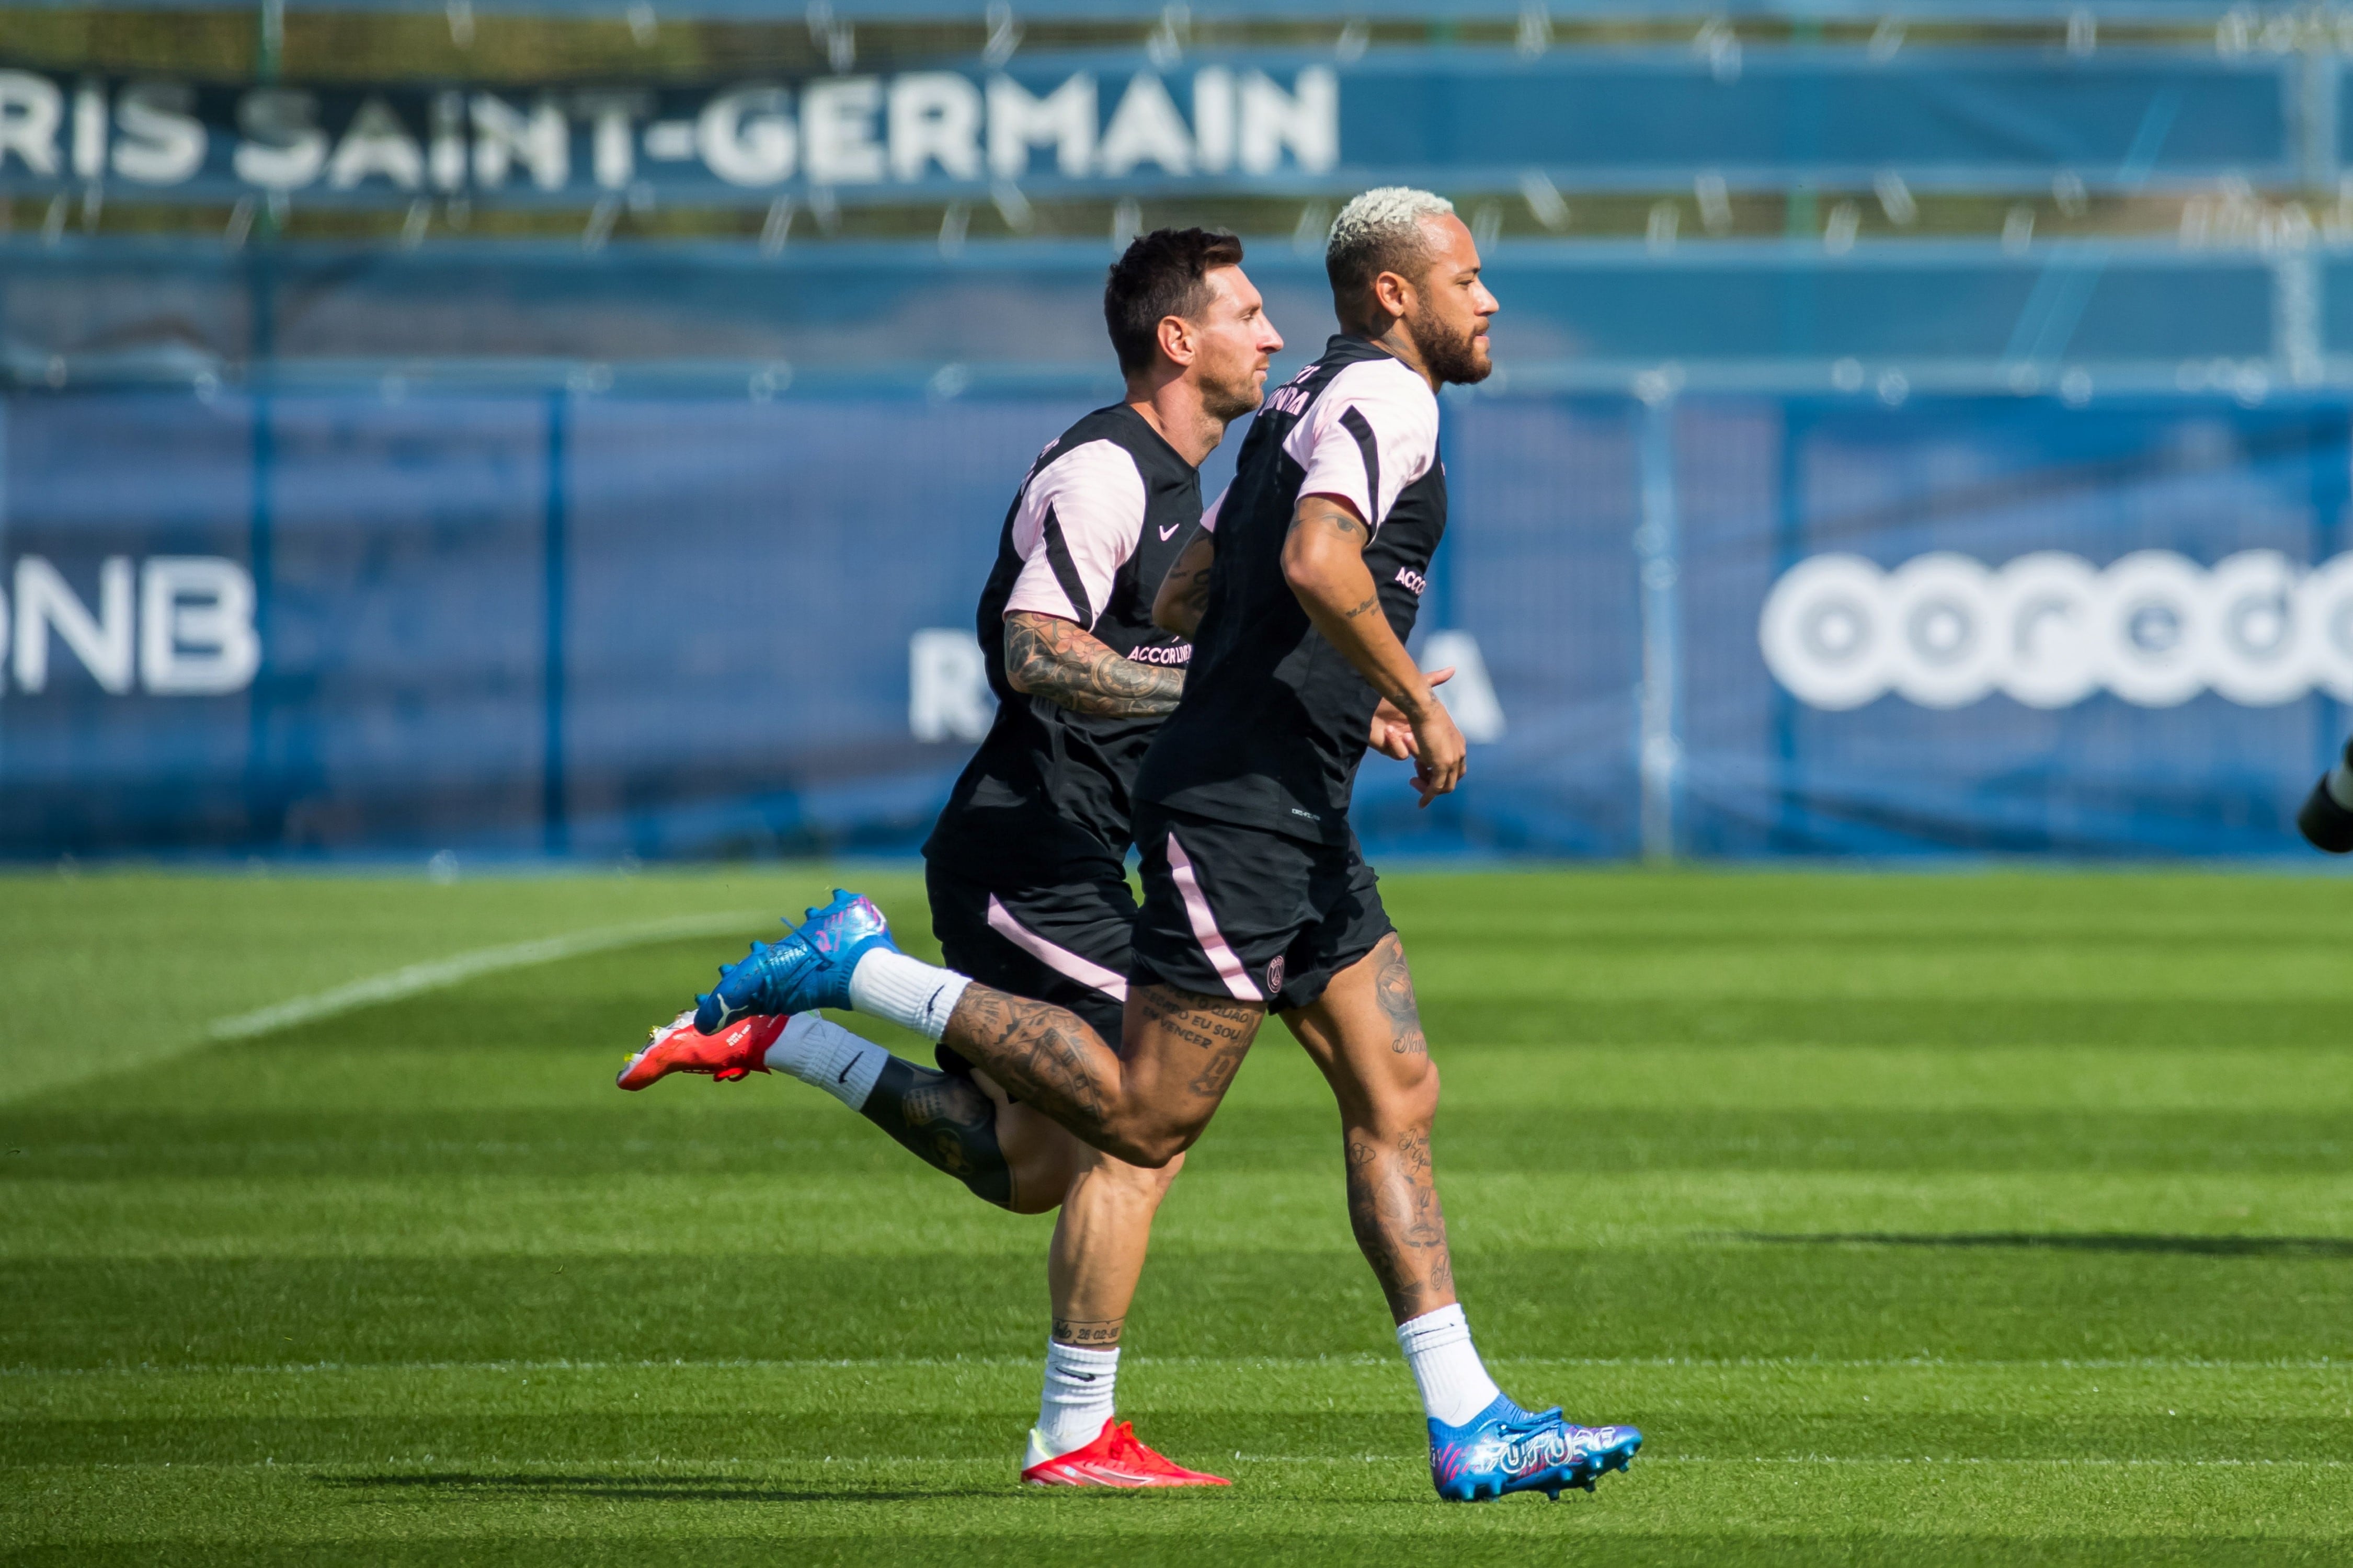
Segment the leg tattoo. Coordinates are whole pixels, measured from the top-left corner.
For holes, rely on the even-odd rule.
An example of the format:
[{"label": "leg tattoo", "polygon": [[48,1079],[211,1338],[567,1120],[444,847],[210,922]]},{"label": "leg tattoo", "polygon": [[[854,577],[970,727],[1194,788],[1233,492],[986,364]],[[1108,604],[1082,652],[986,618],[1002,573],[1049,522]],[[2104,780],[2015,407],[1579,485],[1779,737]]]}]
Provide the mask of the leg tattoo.
[{"label": "leg tattoo", "polygon": [[1391,1028],[1391,1051],[1400,1054],[1427,1055],[1428,1046],[1419,1016],[1418,1003],[1401,942],[1393,932],[1384,938],[1376,950],[1375,996]]},{"label": "leg tattoo", "polygon": [[860,1112],[922,1160],[963,1182],[976,1195],[999,1206],[1010,1206],[1013,1200],[1011,1171],[1000,1149],[995,1129],[997,1104],[967,1078],[941,1072],[892,1058],[886,1065]]},{"label": "leg tattoo", "polygon": [[1134,994],[1145,1021],[1156,1030],[1175,1037],[1208,1053],[1187,1089],[1192,1094],[1212,1100],[1222,1097],[1254,1039],[1265,1014],[1261,1006],[1156,985],[1140,987]]},{"label": "leg tattoo", "polygon": [[1443,1215],[1436,1189],[1427,1131],[1410,1129],[1385,1145],[1367,1131],[1351,1130],[1346,1136],[1346,1185],[1351,1225],[1357,1242],[1380,1283],[1396,1321],[1401,1322],[1436,1308],[1451,1290],[1452,1277]]},{"label": "leg tattoo", "polygon": [[1050,1334],[1052,1339],[1069,1345],[1095,1348],[1108,1348],[1118,1345],[1124,1328],[1124,1318],[1101,1321],[1076,1321],[1057,1316],[1052,1321]]},{"label": "leg tattoo", "polygon": [[967,986],[952,1016],[943,1041],[986,1070],[1009,1091],[1083,1137],[1104,1128],[1106,1101],[1120,1075],[1119,1058],[1078,1016],[1058,1006],[1015,996],[976,984]]}]

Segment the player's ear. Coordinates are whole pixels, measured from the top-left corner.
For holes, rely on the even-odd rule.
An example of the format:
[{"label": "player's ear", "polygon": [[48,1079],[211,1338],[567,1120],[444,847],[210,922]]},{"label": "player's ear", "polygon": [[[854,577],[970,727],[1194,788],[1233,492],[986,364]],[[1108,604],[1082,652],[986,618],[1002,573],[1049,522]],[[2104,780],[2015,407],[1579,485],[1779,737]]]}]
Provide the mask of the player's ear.
[{"label": "player's ear", "polygon": [[1180,367],[1189,366],[1197,356],[1198,349],[1197,336],[1192,324],[1184,318],[1172,315],[1162,318],[1157,328],[1158,345],[1163,355]]},{"label": "player's ear", "polygon": [[1402,318],[1410,313],[1414,292],[1412,284],[1399,273],[1385,270],[1375,277],[1372,287],[1376,301],[1382,312],[1390,317]]}]

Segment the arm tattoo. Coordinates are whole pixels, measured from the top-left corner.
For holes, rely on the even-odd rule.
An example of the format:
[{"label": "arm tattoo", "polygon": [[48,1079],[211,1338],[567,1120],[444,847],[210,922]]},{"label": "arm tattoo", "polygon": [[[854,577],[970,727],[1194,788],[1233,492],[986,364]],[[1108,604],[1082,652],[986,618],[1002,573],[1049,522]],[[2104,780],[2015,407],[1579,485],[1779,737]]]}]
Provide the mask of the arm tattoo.
[{"label": "arm tattoo", "polygon": [[1185,561],[1195,552],[1189,546],[1186,556],[1180,558],[1162,590],[1172,624],[1166,628],[1179,631],[1188,636],[1198,627],[1207,607],[1214,563],[1213,555],[1208,563],[1187,574],[1184,572]]},{"label": "arm tattoo", "polygon": [[1042,697],[1073,711],[1103,717],[1160,717],[1174,710],[1184,684],[1184,670],[1131,662],[1071,621],[1025,611],[1009,614],[1005,620],[1005,659],[1007,679],[1016,689]]},{"label": "arm tattoo", "polygon": [[1350,511],[1319,494],[1303,498],[1298,502],[1292,527],[1295,529],[1305,524],[1314,523],[1328,528],[1362,550],[1369,536],[1364,525]]},{"label": "arm tattoo", "polygon": [[1377,595],[1367,597],[1356,605],[1342,612],[1347,619],[1356,619],[1378,608]]},{"label": "arm tattoo", "polygon": [[1398,1054],[1427,1055],[1428,1046],[1419,1016],[1418,1003],[1401,943],[1392,932],[1377,947],[1375,980],[1377,1000],[1391,1028],[1391,1049]]}]

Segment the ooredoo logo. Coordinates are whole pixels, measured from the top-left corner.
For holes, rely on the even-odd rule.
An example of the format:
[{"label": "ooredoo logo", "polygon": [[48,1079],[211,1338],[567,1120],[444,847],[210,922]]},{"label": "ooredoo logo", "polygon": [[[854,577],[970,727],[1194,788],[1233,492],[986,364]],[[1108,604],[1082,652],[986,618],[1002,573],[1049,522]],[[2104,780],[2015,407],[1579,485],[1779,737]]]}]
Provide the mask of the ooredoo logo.
[{"label": "ooredoo logo", "polygon": [[2103,569],[2074,554],[2037,552],[1994,569],[1961,553],[1931,552],[1888,571],[1855,554],[1826,554],[1804,560],[1777,581],[1764,605],[1758,637],[1767,667],[1783,687],[1809,706],[1833,710],[1862,706],[1890,691],[1928,708],[1966,707],[1998,690],[2031,708],[2063,709],[2105,689],[2138,707],[2171,707],[2209,689],[2244,706],[2279,705],[2317,689],[2353,701],[2353,554],[2306,569],[2275,551],[2244,551],[2207,568],[2169,551],[2129,553]]}]

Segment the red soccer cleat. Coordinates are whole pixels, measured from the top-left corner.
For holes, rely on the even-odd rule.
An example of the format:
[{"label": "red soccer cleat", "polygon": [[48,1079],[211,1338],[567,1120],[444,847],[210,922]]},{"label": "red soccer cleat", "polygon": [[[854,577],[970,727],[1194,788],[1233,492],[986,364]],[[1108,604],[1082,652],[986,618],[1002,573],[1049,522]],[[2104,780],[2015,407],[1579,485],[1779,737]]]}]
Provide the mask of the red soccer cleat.
[{"label": "red soccer cleat", "polygon": [[666,1026],[653,1029],[648,1046],[628,1058],[616,1080],[619,1089],[637,1091],[674,1072],[707,1074],[723,1082],[740,1079],[752,1071],[768,1072],[764,1055],[790,1022],[788,1015],[754,1016],[739,1019],[713,1036],[698,1034],[691,1009]]},{"label": "red soccer cleat", "polygon": [[1059,1457],[1045,1458],[1034,1429],[1031,1434],[1027,1464],[1020,1479],[1029,1485],[1097,1487],[1122,1489],[1194,1486],[1229,1486],[1229,1479],[1181,1468],[1135,1439],[1131,1423],[1107,1418],[1099,1436],[1084,1447]]}]

